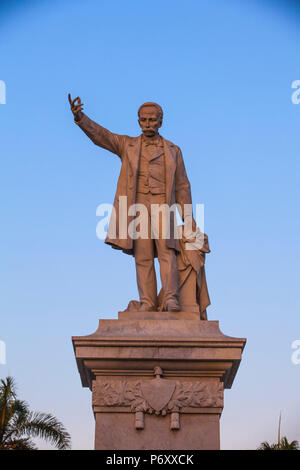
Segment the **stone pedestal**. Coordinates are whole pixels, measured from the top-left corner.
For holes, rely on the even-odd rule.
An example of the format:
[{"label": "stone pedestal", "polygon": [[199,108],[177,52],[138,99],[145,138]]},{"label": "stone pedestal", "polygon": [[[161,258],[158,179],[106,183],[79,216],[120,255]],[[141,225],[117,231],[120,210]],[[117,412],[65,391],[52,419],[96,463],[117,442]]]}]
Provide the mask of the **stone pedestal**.
[{"label": "stone pedestal", "polygon": [[83,386],[92,389],[92,404],[96,422],[95,439],[95,449],[128,449],[175,450],[220,449],[219,431],[219,421],[223,406],[223,389],[231,387],[241,359],[241,355],[246,341],[244,338],[234,338],[222,334],[217,321],[201,321],[197,312],[120,312],[117,320],[100,320],[98,330],[91,335],[72,338],[79,372]]}]

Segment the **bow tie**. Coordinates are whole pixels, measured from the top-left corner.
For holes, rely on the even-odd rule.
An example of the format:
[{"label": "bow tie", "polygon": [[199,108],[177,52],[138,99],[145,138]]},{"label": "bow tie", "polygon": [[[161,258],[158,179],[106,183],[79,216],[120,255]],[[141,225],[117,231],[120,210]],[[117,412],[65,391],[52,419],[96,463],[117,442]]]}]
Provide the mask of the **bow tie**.
[{"label": "bow tie", "polygon": [[143,142],[146,147],[152,145],[156,146],[157,147],[163,146],[162,145],[161,140],[159,139],[147,140],[145,138]]}]

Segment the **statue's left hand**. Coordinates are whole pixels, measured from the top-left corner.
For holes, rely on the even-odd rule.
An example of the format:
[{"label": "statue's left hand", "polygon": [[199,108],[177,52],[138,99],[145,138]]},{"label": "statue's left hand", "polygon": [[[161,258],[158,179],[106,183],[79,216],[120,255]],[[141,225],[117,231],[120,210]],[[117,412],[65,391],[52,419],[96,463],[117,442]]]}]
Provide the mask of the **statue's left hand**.
[{"label": "statue's left hand", "polygon": [[[196,241],[196,237],[197,227],[196,223],[194,219],[192,219],[192,227],[188,226],[187,228],[185,224],[184,231],[184,233],[183,238],[184,242],[188,242],[193,243]],[[191,232],[190,230],[191,228]]]}]

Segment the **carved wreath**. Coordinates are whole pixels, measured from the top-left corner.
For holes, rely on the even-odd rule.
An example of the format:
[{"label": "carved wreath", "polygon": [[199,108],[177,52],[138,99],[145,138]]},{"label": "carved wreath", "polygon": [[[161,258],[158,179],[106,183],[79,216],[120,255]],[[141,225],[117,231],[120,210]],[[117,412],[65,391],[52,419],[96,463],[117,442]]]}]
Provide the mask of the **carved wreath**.
[{"label": "carved wreath", "polygon": [[94,382],[93,387],[93,405],[107,407],[116,407],[129,406],[132,412],[136,412],[153,413],[165,415],[168,413],[179,412],[182,408],[195,407],[223,407],[223,388],[221,383],[211,382],[212,383],[190,382],[176,382],[158,378],[151,381],[123,381],[119,380],[115,381],[104,381],[99,384]]}]

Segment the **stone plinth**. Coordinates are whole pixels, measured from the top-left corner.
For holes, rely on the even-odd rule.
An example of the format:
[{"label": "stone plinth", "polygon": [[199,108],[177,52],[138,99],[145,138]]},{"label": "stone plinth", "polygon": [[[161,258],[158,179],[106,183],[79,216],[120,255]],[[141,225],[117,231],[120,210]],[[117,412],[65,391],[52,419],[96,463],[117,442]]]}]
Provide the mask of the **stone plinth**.
[{"label": "stone plinth", "polygon": [[240,362],[246,339],[226,336],[221,332],[217,321],[201,321],[197,312],[120,312],[118,320],[100,320],[98,330],[91,335],[72,338],[79,372],[83,386],[92,389],[92,404],[96,422],[95,441],[95,449],[186,449],[220,449],[219,431],[219,421],[223,406],[223,389],[231,387]]}]

